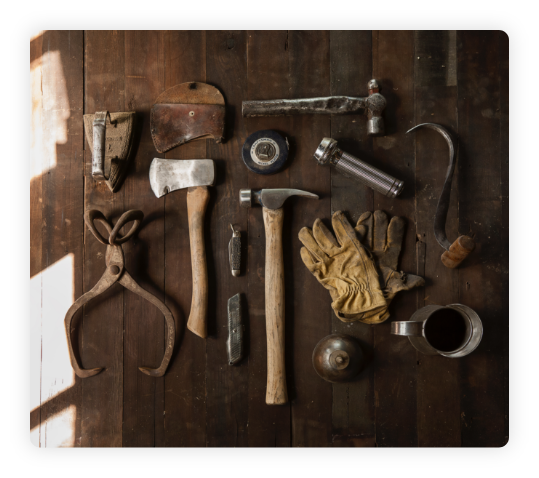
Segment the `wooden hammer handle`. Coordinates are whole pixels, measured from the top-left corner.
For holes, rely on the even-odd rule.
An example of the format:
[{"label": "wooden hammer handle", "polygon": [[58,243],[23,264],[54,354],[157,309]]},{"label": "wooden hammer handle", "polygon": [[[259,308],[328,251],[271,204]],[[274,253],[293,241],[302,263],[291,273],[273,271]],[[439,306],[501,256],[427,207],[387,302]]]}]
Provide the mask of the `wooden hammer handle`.
[{"label": "wooden hammer handle", "polygon": [[282,233],[284,214],[283,209],[274,210],[263,208],[263,216],[265,228],[266,240],[265,275],[265,299],[267,346],[267,378],[266,401],[267,405],[283,404],[288,401],[286,384],[285,361],[285,290]]},{"label": "wooden hammer handle", "polygon": [[475,249],[475,244],[473,240],[468,236],[463,235],[463,236],[458,237],[450,247],[449,250],[444,252],[441,257],[442,262],[446,267],[451,268],[455,268]]},{"label": "wooden hammer handle", "polygon": [[191,253],[192,275],[192,283],[193,281],[191,309],[187,324],[187,328],[194,333],[202,338],[206,338],[207,334],[208,285],[208,278],[204,234],[204,221],[206,208],[209,200],[209,192],[207,187],[192,187],[188,189],[187,200],[190,244]]}]

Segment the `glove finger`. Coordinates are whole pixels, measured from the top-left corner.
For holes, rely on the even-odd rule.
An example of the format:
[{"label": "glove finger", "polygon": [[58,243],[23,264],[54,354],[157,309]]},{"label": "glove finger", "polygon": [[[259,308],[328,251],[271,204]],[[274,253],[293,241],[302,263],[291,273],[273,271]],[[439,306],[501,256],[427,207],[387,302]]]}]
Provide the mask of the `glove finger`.
[{"label": "glove finger", "polygon": [[374,228],[373,225],[373,217],[372,212],[368,211],[362,214],[358,220],[356,227],[356,230],[361,227],[365,228],[365,233],[363,237],[362,243],[370,249],[373,250],[373,236],[372,238]]},{"label": "glove finger", "polygon": [[303,247],[300,250],[301,257],[305,265],[311,273],[314,273],[318,269],[318,265],[314,260],[313,256],[312,255],[308,250],[307,248]]},{"label": "glove finger", "polygon": [[357,239],[356,233],[344,215],[343,211],[338,211],[334,213],[332,219],[332,223],[335,234],[340,245],[343,246],[351,242],[355,239],[359,243]]},{"label": "glove finger", "polygon": [[300,231],[298,235],[299,239],[308,250],[314,257],[317,261],[322,262],[327,261],[328,257],[319,246],[314,238],[310,229],[304,226]]},{"label": "glove finger", "polygon": [[373,237],[374,239],[373,250],[378,251],[384,251],[386,247],[387,240],[388,220],[386,213],[380,210],[374,211],[374,228]]},{"label": "glove finger", "polygon": [[394,248],[400,250],[402,246],[404,236],[405,228],[405,222],[404,218],[395,216],[391,220],[388,227],[388,231],[387,244],[388,248]]},{"label": "glove finger", "polygon": [[408,290],[413,289],[411,288],[421,287],[425,285],[425,281],[423,277],[411,274],[407,274],[406,279],[406,285]]},{"label": "glove finger", "polygon": [[313,226],[313,234],[314,238],[317,242],[320,247],[328,256],[332,257],[341,252],[341,249],[337,241],[334,236],[320,219],[316,219],[316,220]]},{"label": "glove finger", "polygon": [[358,225],[355,227],[356,235],[358,236],[358,240],[362,243],[365,241],[367,236],[368,230],[367,226],[362,225]]}]

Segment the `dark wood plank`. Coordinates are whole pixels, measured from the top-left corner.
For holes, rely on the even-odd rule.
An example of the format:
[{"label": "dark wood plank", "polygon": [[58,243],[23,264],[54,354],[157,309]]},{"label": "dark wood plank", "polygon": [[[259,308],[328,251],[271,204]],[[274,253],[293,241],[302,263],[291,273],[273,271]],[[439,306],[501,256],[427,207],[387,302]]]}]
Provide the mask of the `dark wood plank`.
[{"label": "dark wood plank", "polygon": [[[249,286],[248,305],[249,327],[249,431],[248,442],[249,446],[291,446],[290,421],[290,405],[270,406],[265,404],[267,368],[266,349],[265,294],[264,272],[265,268],[265,235],[261,207],[255,207],[244,211],[244,217],[248,222],[248,278]],[[290,94],[288,32],[248,31],[247,49],[248,83],[243,99],[247,100],[288,98]],[[263,117],[243,119],[247,135],[262,129],[274,129],[288,137],[291,143],[297,133],[291,127],[291,118],[279,118]],[[289,168],[273,176],[261,176],[248,171],[248,187],[254,190],[264,188],[289,187]],[[287,375],[291,372],[289,354],[294,352],[288,347],[285,351],[287,360]],[[289,389],[293,386],[289,375],[286,380]],[[285,229],[291,216],[285,214]],[[290,278],[286,275],[284,284],[288,285]],[[287,325],[285,334],[289,335],[290,330]],[[238,107],[236,114],[242,114]]]},{"label": "dark wood plank", "polygon": [[[35,177],[33,183],[41,182],[41,191],[36,205],[42,206],[40,227],[42,240],[41,263],[33,272],[41,275],[41,374],[40,447],[80,446],[81,396],[81,380],[76,378],[70,366],[63,328],[63,316],[73,301],[82,294],[82,242],[83,224],[81,211],[83,206],[82,108],[83,104],[83,36],[81,31],[50,31],[43,33],[41,57],[35,59],[42,64],[41,92],[43,133],[41,175]],[[76,331],[72,336],[76,344],[79,336]]]},{"label": "dark wood plank", "polygon": [[[125,31],[125,83],[126,111],[137,111],[137,122],[136,153],[128,175],[123,185],[125,210],[138,209],[143,211],[145,219],[137,235],[123,246],[127,269],[141,287],[163,300],[164,292],[165,239],[164,234],[164,200],[156,198],[149,185],[148,173],[155,151],[150,132],[150,109],[155,99],[162,92],[164,84],[162,48],[159,33],[154,31]],[[156,446],[156,434],[163,434],[164,390],[164,378],[154,378],[141,373],[138,367],[143,366],[158,367],[164,354],[165,329],[163,315],[155,306],[134,293],[126,292],[124,296],[124,373],[123,446]]]},{"label": "dark wood plank", "polygon": [[[43,303],[32,309],[32,363],[35,370],[31,419],[32,442],[44,446],[503,446],[508,440],[508,107],[508,38],[503,32],[389,31],[304,32],[300,31],[77,32],[51,31],[32,38],[34,148],[31,187],[31,261],[32,297]],[[318,217],[329,220],[332,212],[343,209],[354,222],[363,211],[380,209],[407,218],[408,228],[398,269],[425,275],[427,287],[397,296],[390,308],[391,318],[382,325],[344,324],[332,315],[329,298],[301,262],[297,232]],[[195,141],[166,153],[169,159],[214,158],[219,176],[207,211],[206,234],[210,280],[209,337],[204,341],[185,329],[191,301],[191,266],[185,190],[156,199],[148,186],[148,164],[157,156],[149,132],[149,111],[156,97],[165,89],[186,81],[206,81],[222,90],[227,104],[226,142]],[[139,373],[138,365],[158,365],[163,353],[164,325],[160,313],[137,296],[117,285],[77,315],[72,336],[85,367],[105,366],[103,373],[89,379],[77,380],[58,346],[64,312],[74,299],[94,286],[104,272],[104,247],[84,228],[83,211],[94,207],[115,220],[127,209],[143,209],[146,218],[138,235],[124,246],[128,270],[144,288],[164,299],[173,312],[177,327],[176,348],[166,376],[157,380]],[[286,268],[286,356],[289,403],[283,406],[266,406],[265,235],[261,208],[239,209],[239,188],[293,187],[319,193],[321,200],[292,199],[285,205],[284,248]],[[479,349],[459,361],[418,354],[406,338],[389,335],[390,321],[407,320],[419,306],[459,302],[474,308],[484,321],[485,333]],[[365,117],[313,116],[241,118],[241,100],[338,95],[365,96],[367,80],[377,78],[389,103],[385,113],[387,136],[373,140],[366,135]],[[83,133],[82,114],[102,110],[139,112],[136,159],[121,190],[114,194],[90,177],[91,155]],[[460,150],[447,226],[449,239],[468,233],[476,238],[477,248],[456,271],[447,269],[440,262],[441,248],[433,237],[432,222],[446,167],[447,145],[439,135],[426,129],[406,136],[407,129],[421,122],[439,122],[459,134]],[[337,139],[342,148],[405,181],[405,191],[399,199],[388,199],[314,163],[312,153],[325,135]],[[320,379],[312,369],[311,354],[317,341],[333,331],[358,337],[372,361],[355,382],[333,386]],[[274,129],[287,136],[291,146],[288,168],[273,176],[259,176],[245,169],[239,154],[247,135],[261,129]],[[240,291],[246,307],[248,355],[237,367],[226,364],[226,301]],[[243,231],[245,269],[238,279],[230,275],[228,260],[229,222]],[[69,422],[66,434],[58,425]]]},{"label": "dark wood plank", "polygon": [[[320,200],[292,199],[285,206],[287,221],[283,234],[285,263],[293,266],[287,272],[286,302],[287,306],[286,341],[288,352],[289,391],[291,400],[292,446],[328,446],[331,441],[331,408],[332,386],[317,375],[312,365],[312,352],[318,341],[331,332],[331,301],[328,293],[324,291],[303,263],[300,254],[301,243],[298,238],[299,230],[305,226],[312,227],[316,218],[328,218],[331,210],[330,192],[330,170],[318,167],[313,157],[314,152],[322,139],[330,134],[330,116],[301,115],[292,117],[291,134],[294,139],[294,156],[289,169],[289,187],[319,194]],[[290,95],[294,98],[325,96],[330,95],[330,32],[290,31],[288,37],[290,84]]]},{"label": "dark wood plank", "polygon": [[[192,278],[186,197],[187,190],[180,190],[165,196],[165,272],[166,304],[170,307],[175,319],[177,330],[177,340],[173,357],[165,378],[165,427],[164,446],[206,446],[206,382],[205,378],[206,356],[206,341],[187,330],[186,325],[190,310],[192,287]],[[164,46],[165,66],[165,81],[164,90],[178,84],[190,81],[206,82],[206,37],[204,32],[196,31],[168,31],[161,33]],[[206,141],[195,141],[173,149],[164,156],[169,159],[206,159]]]},{"label": "dark wood plank", "polygon": [[[381,83],[388,104],[385,116],[386,136],[373,139],[373,158],[365,158],[368,162],[405,182],[404,191],[397,199],[387,198],[378,193],[374,193],[374,210],[380,209],[392,216],[400,216],[406,218],[407,228],[398,268],[406,272],[412,272],[416,270],[415,250],[416,234],[414,197],[415,179],[414,139],[404,134],[415,123],[414,112],[414,67],[413,58],[414,50],[413,31],[380,31],[373,33],[373,74]],[[390,335],[390,321],[409,320],[416,307],[416,293],[404,292],[396,296],[390,307],[391,317],[382,324],[374,326],[374,347],[376,427],[376,442],[378,446],[417,446],[416,377],[417,362],[415,350],[406,338]]]},{"label": "dark wood plank", "polygon": [[508,148],[508,36],[502,31],[460,31],[457,36],[458,66],[458,96],[460,148],[459,161],[459,234],[472,234],[477,244],[475,250],[463,263],[460,270],[460,301],[474,309],[483,320],[484,332],[482,343],[475,352],[461,360],[461,374],[462,446],[503,446],[508,442],[507,407],[508,325],[508,212],[507,208]]},{"label": "dark wood plank", "polygon": [[36,446],[40,446],[41,418],[41,357],[42,341],[41,337],[42,293],[42,279],[40,273],[42,269],[42,246],[43,196],[42,192],[43,156],[43,98],[42,94],[43,66],[43,31],[30,40],[30,63],[32,110],[30,167],[31,174],[30,185],[30,325],[31,334],[30,341],[30,440]]},{"label": "dark wood plank", "polygon": [[503,306],[503,321],[504,372],[505,432],[505,443],[509,443],[509,35],[501,29],[499,33],[500,43],[500,150],[501,172],[502,206],[501,248],[502,252],[502,276]]},{"label": "dark wood plank", "polygon": [[228,364],[226,348],[228,329],[227,303],[229,298],[242,292],[242,301],[245,306],[248,289],[248,276],[244,273],[239,277],[231,276],[228,254],[228,243],[232,234],[229,224],[235,224],[243,233],[242,239],[246,241],[247,219],[239,203],[239,190],[246,187],[248,171],[241,160],[241,148],[246,137],[244,124],[241,115],[241,104],[247,85],[247,33],[243,31],[213,31],[206,34],[207,53],[206,57],[207,81],[218,88],[224,95],[227,107],[226,118],[226,138],[224,144],[217,144],[213,141],[208,142],[208,154],[215,162],[217,173],[216,186],[211,190],[206,233],[207,244],[212,244],[208,249],[208,267],[210,278],[209,288],[211,300],[208,319],[210,332],[207,341],[206,382],[207,446],[248,446],[249,402],[248,398],[249,362],[246,358],[234,367]]},{"label": "dark wood plank", "polygon": [[[165,197],[165,269],[166,303],[170,308],[176,321],[177,333],[177,343],[175,353],[165,380],[165,446],[171,448],[204,448],[206,444],[206,342],[187,330],[186,326],[191,306],[192,283],[191,254],[189,239],[189,224],[187,218],[187,191],[177,191]],[[197,81],[206,82],[206,33],[202,31],[187,30],[177,31],[170,30],[165,35],[165,55],[166,89],[188,81]],[[166,159],[203,159],[207,157],[206,141],[194,141],[166,153]]]},{"label": "dark wood plank", "polygon": [[[374,370],[371,363],[373,346],[373,327],[359,323],[354,324],[342,323],[330,309],[332,320],[332,333],[346,334],[356,338],[369,358],[368,364],[357,379],[349,383],[333,385],[332,423],[335,446],[347,446],[361,443],[365,446],[375,446],[374,423],[375,418],[374,401]],[[332,31],[330,39],[331,51],[331,95],[367,96],[367,83],[372,77],[372,31]],[[346,212],[353,225],[364,211],[373,211],[373,189],[360,186],[354,181],[333,170],[331,170],[331,213],[341,210]],[[360,158],[366,154],[372,158],[372,141],[367,134],[366,116],[332,116],[331,121],[331,137],[337,141],[343,150]],[[349,436],[355,437],[348,440]]]},{"label": "dark wood plank", "polygon": [[[427,279],[426,286],[418,291],[418,309],[430,304],[443,305],[459,302],[459,269],[447,269],[439,259],[443,251],[434,236],[433,222],[439,197],[444,183],[449,158],[448,145],[442,136],[434,131],[426,129],[412,133],[416,146],[416,219],[418,240],[424,244],[422,250],[425,256],[419,259],[424,266],[420,274]],[[415,124],[430,122],[441,124],[453,132],[457,132],[456,31],[416,31],[414,35],[415,43]],[[460,446],[460,414],[459,361],[439,356],[426,356],[417,352],[417,392],[418,446]],[[446,231],[450,242],[458,238],[458,175],[454,176],[450,210],[446,223]]]},{"label": "dark wood plank", "polygon": [[[101,373],[83,381],[81,445],[96,447],[122,447],[123,395],[123,368],[124,288],[117,283],[97,300],[85,306],[83,310],[83,338],[81,354],[83,368],[106,367]],[[124,96],[125,88],[124,78],[125,66],[124,32],[112,31],[87,31],[85,35],[85,69],[84,112],[89,114],[104,110],[115,112],[125,110]],[[124,186],[116,193],[112,194],[104,182],[96,182],[91,175],[91,152],[85,140],[85,171],[84,208],[80,214],[89,209],[98,209],[109,219],[117,220],[125,210],[124,196],[126,190]],[[89,291],[101,277],[105,269],[105,248],[85,227],[84,254],[84,292]]]}]

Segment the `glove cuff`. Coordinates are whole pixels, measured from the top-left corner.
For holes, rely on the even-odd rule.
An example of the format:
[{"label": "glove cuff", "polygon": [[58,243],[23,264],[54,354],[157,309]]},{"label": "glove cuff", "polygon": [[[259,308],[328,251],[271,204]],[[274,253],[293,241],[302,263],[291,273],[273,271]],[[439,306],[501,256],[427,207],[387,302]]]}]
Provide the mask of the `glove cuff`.
[{"label": "glove cuff", "polygon": [[387,307],[387,303],[382,291],[379,289],[375,290],[371,290],[366,287],[367,286],[351,285],[343,290],[338,298],[331,303],[332,307],[339,318],[339,314],[354,315],[376,310],[383,307]]}]

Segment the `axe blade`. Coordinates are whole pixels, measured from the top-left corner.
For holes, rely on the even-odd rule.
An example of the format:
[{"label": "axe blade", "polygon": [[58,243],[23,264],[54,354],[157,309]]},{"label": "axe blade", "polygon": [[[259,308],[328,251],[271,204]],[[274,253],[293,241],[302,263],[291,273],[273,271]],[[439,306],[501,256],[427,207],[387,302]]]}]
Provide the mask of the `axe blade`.
[{"label": "axe blade", "polygon": [[159,158],[154,158],[151,164],[149,173],[151,188],[157,198],[161,197],[168,193],[176,190],[190,187],[205,186],[213,186],[215,178],[215,172],[214,161],[209,159],[189,160],[171,160]]}]

